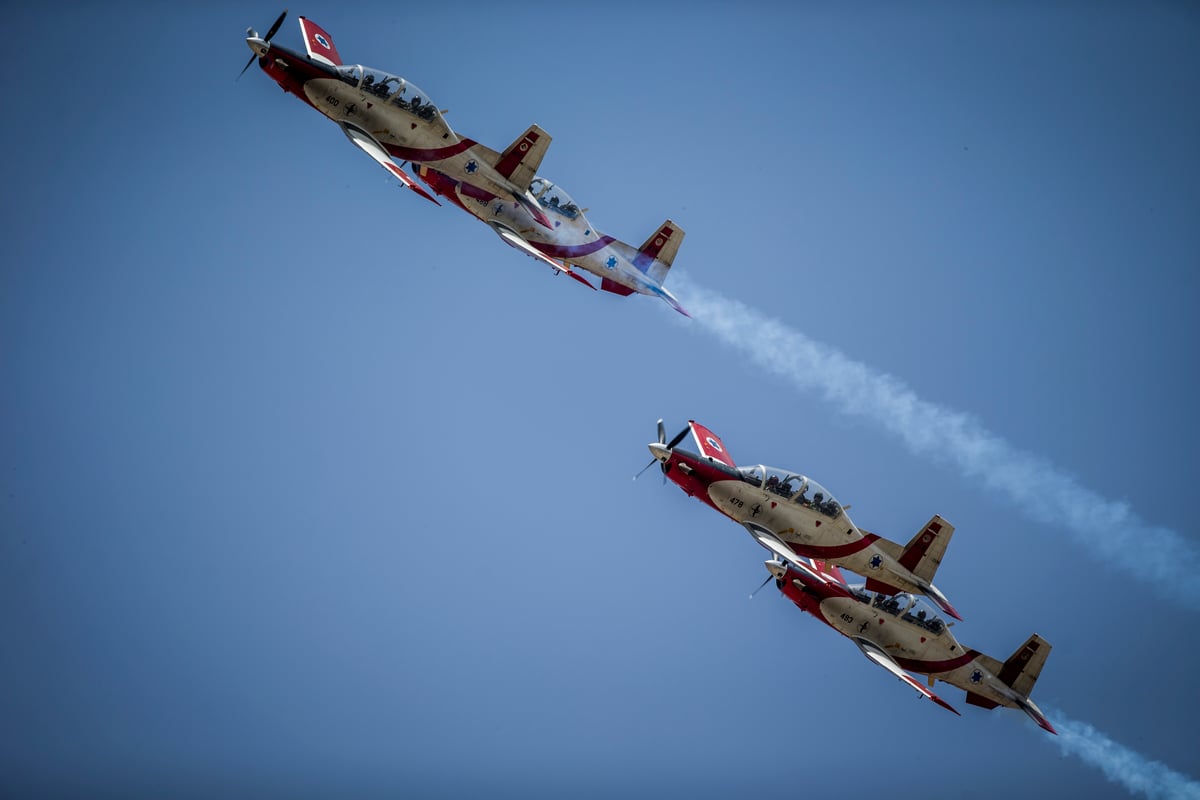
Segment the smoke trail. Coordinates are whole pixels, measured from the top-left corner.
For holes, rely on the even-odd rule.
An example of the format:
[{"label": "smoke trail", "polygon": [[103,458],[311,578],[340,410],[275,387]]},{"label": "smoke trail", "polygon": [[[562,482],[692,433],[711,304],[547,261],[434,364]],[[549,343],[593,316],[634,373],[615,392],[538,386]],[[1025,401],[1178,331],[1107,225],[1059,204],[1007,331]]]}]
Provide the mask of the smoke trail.
[{"label": "smoke trail", "polygon": [[1061,712],[1048,707],[1059,735],[1055,741],[1064,755],[1074,755],[1087,764],[1100,770],[1109,781],[1120,785],[1132,794],[1139,794],[1151,799],[1186,798],[1200,800],[1200,783],[1181,773],[1173,770],[1159,762],[1149,760],[1137,753],[1113,741],[1088,724],[1067,719]]},{"label": "smoke trail", "polygon": [[1175,531],[1146,524],[1123,502],[1110,500],[1080,485],[1077,480],[1042,458],[1017,449],[969,415],[921,399],[902,381],[850,359],[841,352],[738,302],[698,286],[677,275],[672,288],[700,326],[726,344],[742,352],[763,369],[783,377],[801,391],[811,391],[846,414],[861,417],[900,439],[913,453],[951,462],[967,475],[1010,500],[1035,521],[1063,529],[1102,558],[1117,558],[1135,554],[1139,569],[1131,573],[1153,582],[1159,590],[1200,609],[1200,551]]}]

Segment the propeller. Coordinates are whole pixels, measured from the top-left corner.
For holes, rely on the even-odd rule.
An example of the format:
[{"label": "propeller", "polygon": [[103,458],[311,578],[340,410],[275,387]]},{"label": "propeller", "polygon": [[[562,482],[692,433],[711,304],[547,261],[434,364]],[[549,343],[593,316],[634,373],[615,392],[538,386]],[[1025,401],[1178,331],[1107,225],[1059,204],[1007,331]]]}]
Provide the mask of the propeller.
[{"label": "propeller", "polygon": [[774,576],[769,573],[762,583],[750,594],[749,599],[753,600],[756,595],[767,585],[767,583],[773,580]]},{"label": "propeller", "polygon": [[[666,450],[671,450],[690,432],[690,426],[684,428],[668,443],[666,439],[664,420],[660,419],[657,422],[657,444],[664,446]],[[637,480],[647,469],[655,463],[659,459],[653,459],[647,465],[634,476],[633,480]],[[661,465],[664,483],[665,483],[667,467],[665,463]]]},{"label": "propeller", "polygon": [[[275,21],[263,38],[263,41],[269,42],[281,26],[287,15],[287,9],[285,9]],[[243,69],[239,74],[238,79],[245,73],[254,62],[258,59],[258,55],[253,55]],[[251,28],[247,28],[247,34],[249,38],[257,38],[259,34]]]}]

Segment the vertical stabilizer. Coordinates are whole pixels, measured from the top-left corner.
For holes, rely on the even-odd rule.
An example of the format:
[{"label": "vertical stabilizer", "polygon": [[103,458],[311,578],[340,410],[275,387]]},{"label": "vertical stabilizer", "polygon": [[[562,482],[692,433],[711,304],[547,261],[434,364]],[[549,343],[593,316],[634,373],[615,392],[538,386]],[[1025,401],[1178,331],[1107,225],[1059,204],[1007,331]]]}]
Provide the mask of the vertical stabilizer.
[{"label": "vertical stabilizer", "polygon": [[495,163],[495,169],[515,186],[523,191],[528,189],[552,140],[548,133],[534,124],[502,153]]},{"label": "vertical stabilizer", "polygon": [[642,245],[633,261],[634,266],[656,283],[661,286],[671,266],[686,233],[668,218]]},{"label": "vertical stabilizer", "polygon": [[318,25],[305,17],[301,16],[299,20],[308,56],[312,59],[322,62],[331,66],[340,66],[342,62],[331,36]]}]

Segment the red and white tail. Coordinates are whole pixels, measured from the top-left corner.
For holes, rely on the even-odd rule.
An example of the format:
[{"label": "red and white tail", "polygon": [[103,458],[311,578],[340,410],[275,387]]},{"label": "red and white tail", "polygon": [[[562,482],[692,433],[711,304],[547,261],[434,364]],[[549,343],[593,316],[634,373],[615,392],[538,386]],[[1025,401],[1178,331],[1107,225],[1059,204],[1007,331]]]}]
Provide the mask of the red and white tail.
[{"label": "red and white tail", "polygon": [[553,138],[536,124],[529,127],[525,133],[511,144],[496,160],[494,165],[496,170],[523,191],[528,189]]},{"label": "red and white tail", "polygon": [[731,467],[737,467],[721,441],[711,430],[691,419],[689,425],[695,441],[702,455]]},{"label": "red and white tail", "polygon": [[955,527],[939,515],[935,515],[907,544],[898,559],[899,563],[924,581],[931,583],[944,555]]},{"label": "red and white tail", "polygon": [[299,20],[308,56],[313,59],[327,64],[331,66],[340,66],[342,62],[331,36],[318,25],[305,17],[301,16]]},{"label": "red and white tail", "polygon": [[663,283],[686,233],[676,224],[668,218],[638,249],[638,253],[633,260],[634,266],[659,285]]},{"label": "red and white tail", "polygon": [[[974,660],[997,677],[1002,683],[1011,688],[1017,696],[1011,703],[1005,703],[1023,711],[1041,727],[1052,734],[1058,733],[1030,697],[1031,693],[1051,650],[1051,644],[1037,634],[1033,634],[1002,664],[982,653]],[[1000,703],[968,690],[966,699],[969,704],[988,709],[995,708]]]}]

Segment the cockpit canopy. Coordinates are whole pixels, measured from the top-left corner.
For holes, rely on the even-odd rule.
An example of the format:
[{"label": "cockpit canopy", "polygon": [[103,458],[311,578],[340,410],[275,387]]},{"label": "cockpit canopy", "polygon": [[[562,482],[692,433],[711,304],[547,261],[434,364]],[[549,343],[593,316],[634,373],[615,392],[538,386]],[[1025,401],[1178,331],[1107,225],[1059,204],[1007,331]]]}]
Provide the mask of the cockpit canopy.
[{"label": "cockpit canopy", "polygon": [[901,593],[891,596],[875,593],[869,593],[856,587],[851,590],[862,599],[870,603],[873,608],[925,629],[936,635],[940,635],[947,627],[943,620],[937,616],[935,609],[923,598],[907,593]]},{"label": "cockpit canopy", "polygon": [[344,82],[359,89],[367,94],[373,95],[426,121],[431,121],[440,116],[440,112],[423,91],[403,78],[361,65],[345,65],[337,68],[339,78]]},{"label": "cockpit canopy", "polygon": [[756,465],[737,469],[743,481],[817,512],[832,519],[836,519],[842,512],[841,508],[830,492],[817,482],[802,475],[775,468]]},{"label": "cockpit canopy", "polygon": [[542,207],[548,210],[559,214],[570,219],[575,219],[580,212],[577,205],[566,192],[549,181],[541,177],[535,177],[530,185],[530,191]]}]

